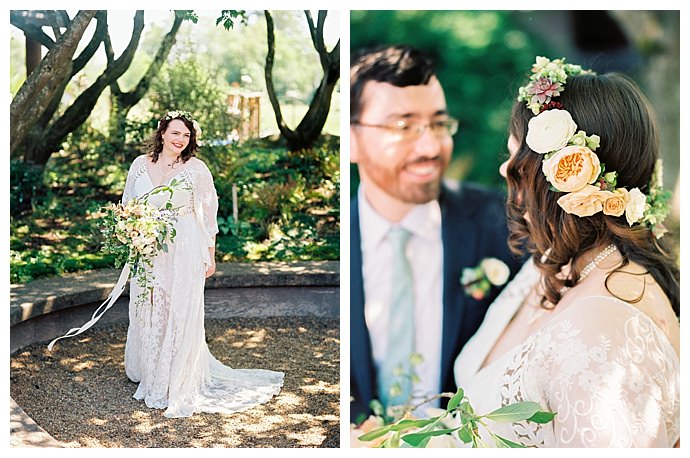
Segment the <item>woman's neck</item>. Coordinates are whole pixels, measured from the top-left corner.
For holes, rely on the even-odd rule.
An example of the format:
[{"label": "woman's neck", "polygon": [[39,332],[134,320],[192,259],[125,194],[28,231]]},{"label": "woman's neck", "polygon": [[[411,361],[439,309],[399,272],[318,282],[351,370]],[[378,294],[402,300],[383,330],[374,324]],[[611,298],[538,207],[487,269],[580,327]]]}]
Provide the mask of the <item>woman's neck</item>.
[{"label": "woman's neck", "polygon": [[159,158],[163,163],[167,165],[172,163],[176,161],[179,157],[179,156],[181,156],[174,152],[163,149],[160,154]]},{"label": "woman's neck", "polygon": [[[575,263],[579,272],[581,272],[591,263],[595,261],[596,267],[608,269],[607,268],[615,266],[619,261],[619,256],[611,256],[615,253],[611,251],[605,252],[611,243],[609,242],[604,242],[591,249],[586,251],[579,257]],[[605,255],[607,256],[597,263],[597,256]]]}]

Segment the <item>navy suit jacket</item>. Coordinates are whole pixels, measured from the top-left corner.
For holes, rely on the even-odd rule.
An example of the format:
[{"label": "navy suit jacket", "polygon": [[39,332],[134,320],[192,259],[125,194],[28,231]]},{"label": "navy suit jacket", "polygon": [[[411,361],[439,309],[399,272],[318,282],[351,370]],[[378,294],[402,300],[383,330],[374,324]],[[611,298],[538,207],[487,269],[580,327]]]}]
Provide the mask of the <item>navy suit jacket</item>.
[{"label": "navy suit jacket", "polygon": [[[439,200],[442,216],[443,266],[443,327],[441,365],[441,389],[446,392],[456,392],[453,370],[454,360],[466,342],[476,331],[481,323],[488,307],[501,290],[495,286],[481,302],[464,294],[460,279],[463,268],[477,266],[485,257],[495,257],[505,262],[510,268],[511,278],[519,270],[520,262],[508,249],[508,233],[505,214],[505,201],[502,194],[468,183],[463,183],[454,189],[444,185]],[[376,391],[376,373],[372,357],[371,343],[365,320],[364,308],[365,300],[363,287],[361,242],[358,203],[356,197],[351,201],[350,268],[350,388],[351,401],[350,422],[359,423],[371,413],[369,406],[370,400],[378,398]]]}]

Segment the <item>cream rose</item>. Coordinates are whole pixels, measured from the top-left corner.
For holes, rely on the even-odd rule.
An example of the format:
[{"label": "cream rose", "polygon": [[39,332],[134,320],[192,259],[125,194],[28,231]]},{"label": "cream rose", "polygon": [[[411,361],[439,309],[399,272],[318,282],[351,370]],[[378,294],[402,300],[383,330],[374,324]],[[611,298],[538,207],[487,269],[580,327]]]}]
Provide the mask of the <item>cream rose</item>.
[{"label": "cream rose", "polygon": [[603,205],[603,213],[607,215],[616,216],[621,216],[625,211],[629,198],[627,189],[621,188],[616,190],[613,192],[606,191],[605,194],[607,197]]},{"label": "cream rose", "polygon": [[570,146],[563,148],[547,160],[543,162],[542,169],[548,180],[555,188],[562,192],[572,192],[581,190],[587,185],[593,183],[597,178],[601,170],[600,162],[598,156],[585,146]]},{"label": "cream rose", "polygon": [[544,154],[561,149],[567,145],[569,140],[575,133],[577,126],[568,111],[564,110],[553,109],[545,111],[531,119],[528,124],[528,132],[526,138],[527,145],[534,151],[540,154]]},{"label": "cream rose", "polygon": [[646,197],[638,188],[634,188],[628,192],[628,201],[626,205],[625,212],[626,219],[630,226],[639,221],[643,218],[646,207]]},{"label": "cream rose", "polygon": [[565,195],[558,199],[557,203],[567,213],[576,215],[580,217],[591,216],[603,210],[603,203],[606,199],[605,191],[601,191],[599,187],[590,185],[586,185],[584,188],[576,192],[572,192]]},{"label": "cream rose", "polygon": [[500,260],[496,258],[487,258],[481,261],[480,266],[490,283],[496,286],[501,286],[507,282],[510,272],[508,266]]}]

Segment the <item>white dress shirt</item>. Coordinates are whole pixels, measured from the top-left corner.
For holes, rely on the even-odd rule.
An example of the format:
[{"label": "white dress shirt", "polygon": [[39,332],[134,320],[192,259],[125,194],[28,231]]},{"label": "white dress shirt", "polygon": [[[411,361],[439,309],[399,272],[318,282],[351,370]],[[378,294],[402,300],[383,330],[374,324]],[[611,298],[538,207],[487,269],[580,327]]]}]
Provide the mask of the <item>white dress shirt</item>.
[{"label": "white dress shirt", "polygon": [[[414,280],[415,310],[415,351],[423,356],[424,361],[415,368],[421,381],[413,386],[415,396],[438,394],[440,389],[443,307],[443,250],[441,230],[441,211],[438,202],[434,201],[416,206],[397,224],[413,233],[407,245],[407,256],[410,261]],[[392,276],[391,266],[393,249],[387,234],[394,225],[385,219],[367,202],[362,185],[359,186],[358,195],[362,258],[362,268],[365,303],[364,308],[366,321],[371,340],[374,365],[378,369],[386,355]]]}]

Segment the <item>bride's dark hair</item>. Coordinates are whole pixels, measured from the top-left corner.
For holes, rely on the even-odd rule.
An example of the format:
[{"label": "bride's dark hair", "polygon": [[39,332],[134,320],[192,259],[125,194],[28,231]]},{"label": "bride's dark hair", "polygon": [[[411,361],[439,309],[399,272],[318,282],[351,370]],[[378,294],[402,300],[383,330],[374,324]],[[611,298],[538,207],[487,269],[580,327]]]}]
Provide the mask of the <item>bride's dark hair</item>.
[{"label": "bride's dark hair", "polygon": [[[649,228],[641,224],[628,225],[625,216],[616,217],[599,213],[585,218],[566,213],[556,202],[564,193],[551,191],[542,169],[542,156],[531,150],[525,142],[529,120],[535,116],[524,102],[515,102],[509,131],[521,145],[507,167],[508,196],[507,209],[511,249],[517,253],[530,252],[536,267],[543,273],[545,290],[541,306],[548,308],[560,300],[562,286],[575,286],[581,273],[574,267],[566,280],[557,277],[562,267],[572,262],[573,267],[581,254],[591,249],[614,242],[623,257],[623,263],[614,272],[621,271],[631,261],[644,267],[653,277],[667,295],[676,314],[680,315],[679,281],[680,273],[667,238],[656,239]],[[580,130],[601,136],[600,146],[595,152],[608,171],[618,171],[617,186],[630,190],[637,187],[648,196],[650,181],[660,152],[656,126],[650,104],[637,86],[625,76],[614,73],[602,75],[585,74],[568,77],[564,90],[557,99],[570,114]],[[543,254],[550,249],[548,256],[542,261]],[[618,297],[631,303],[637,300]]]},{"label": "bride's dark hair", "polygon": [[183,116],[168,117],[167,115],[161,119],[157,129],[148,143],[149,152],[148,155],[152,158],[152,162],[156,163],[163,148],[163,141],[162,136],[168,126],[173,120],[178,119],[183,122],[190,132],[190,138],[187,146],[180,155],[180,159],[184,164],[192,157],[194,157],[198,147],[195,128],[192,120],[190,120]]}]

